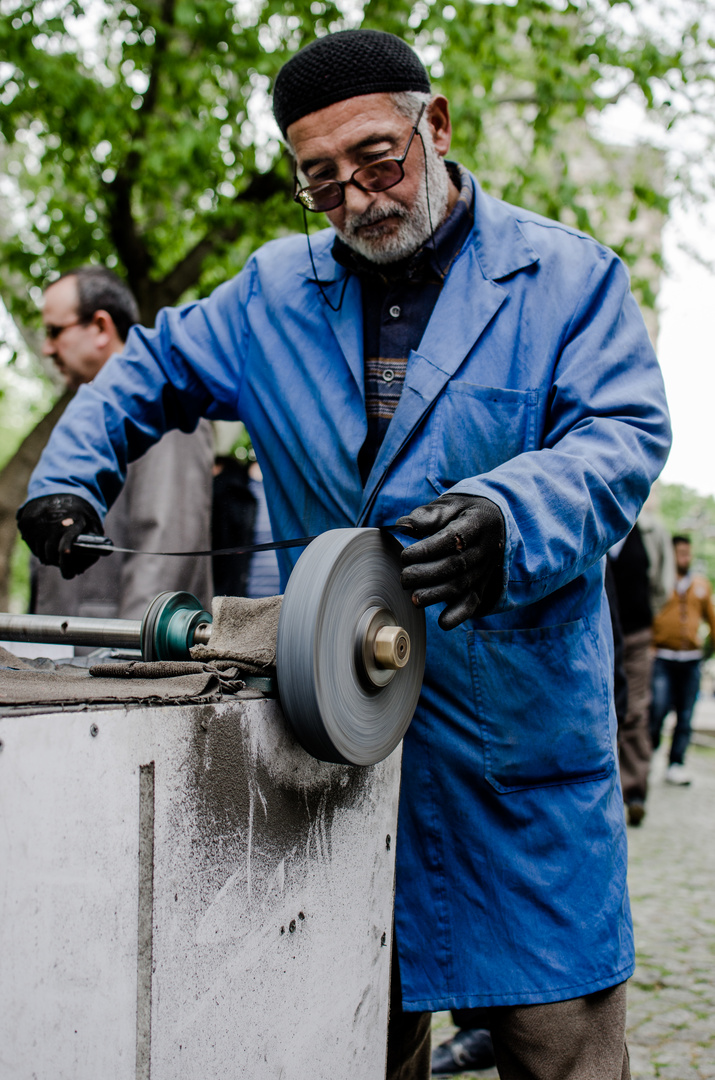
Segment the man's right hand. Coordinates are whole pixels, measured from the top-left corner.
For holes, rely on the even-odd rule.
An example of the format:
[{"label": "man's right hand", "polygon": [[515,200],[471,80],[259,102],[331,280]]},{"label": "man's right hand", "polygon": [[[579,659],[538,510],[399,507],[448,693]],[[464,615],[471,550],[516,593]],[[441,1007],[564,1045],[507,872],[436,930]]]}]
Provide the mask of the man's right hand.
[{"label": "man's right hand", "polygon": [[43,564],[58,566],[64,578],[69,579],[83,572],[100,558],[100,552],[74,547],[74,541],[81,534],[105,535],[101,520],[92,506],[81,497],[67,493],[39,497],[27,503],[19,509],[16,516],[20,533],[32,551]]}]

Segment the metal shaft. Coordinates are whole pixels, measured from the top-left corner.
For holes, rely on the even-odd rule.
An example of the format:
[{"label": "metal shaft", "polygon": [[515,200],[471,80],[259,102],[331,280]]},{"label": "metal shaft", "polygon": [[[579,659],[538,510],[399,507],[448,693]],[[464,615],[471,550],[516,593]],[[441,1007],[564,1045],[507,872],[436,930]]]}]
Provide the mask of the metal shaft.
[{"label": "metal shaft", "polygon": [[141,649],[141,622],[133,620],[87,618],[72,616],[27,615],[0,613],[0,639],[7,641],[95,646]]},{"label": "metal shaft", "polygon": [[194,632],[193,639],[193,645],[203,645],[207,646],[209,644],[212,628],[211,624],[205,623],[199,623]]}]

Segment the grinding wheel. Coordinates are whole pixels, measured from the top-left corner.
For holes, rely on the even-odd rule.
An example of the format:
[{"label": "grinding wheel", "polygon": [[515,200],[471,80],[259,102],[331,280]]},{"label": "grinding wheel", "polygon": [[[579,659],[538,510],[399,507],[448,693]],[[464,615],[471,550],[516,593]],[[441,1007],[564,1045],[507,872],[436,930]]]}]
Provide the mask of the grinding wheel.
[{"label": "grinding wheel", "polygon": [[308,752],[322,761],[369,766],[386,758],[405,735],[420,696],[425,660],[425,613],[414,606],[400,584],[400,543],[393,537],[376,529],[341,529],[323,533],[305,549],[290,576],[282,604],[277,641],[278,688],[283,711],[299,741]]}]

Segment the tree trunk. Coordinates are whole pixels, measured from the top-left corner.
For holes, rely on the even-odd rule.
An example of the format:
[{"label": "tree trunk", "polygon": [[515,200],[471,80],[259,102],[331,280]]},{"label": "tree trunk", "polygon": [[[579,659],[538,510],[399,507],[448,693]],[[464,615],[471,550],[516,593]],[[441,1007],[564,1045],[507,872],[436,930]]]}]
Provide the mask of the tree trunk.
[{"label": "tree trunk", "polygon": [[15,513],[26,497],[28,482],[53,429],[73,395],[72,391],[65,391],[50,411],[25,438],[14,455],[0,472],[0,610],[6,611],[8,606],[10,569],[10,562],[15,543],[18,537]]}]

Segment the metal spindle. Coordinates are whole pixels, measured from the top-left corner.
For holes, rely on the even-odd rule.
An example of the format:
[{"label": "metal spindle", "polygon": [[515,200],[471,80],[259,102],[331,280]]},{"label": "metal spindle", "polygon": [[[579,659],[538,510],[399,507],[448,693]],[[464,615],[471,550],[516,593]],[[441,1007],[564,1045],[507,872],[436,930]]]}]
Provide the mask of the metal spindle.
[{"label": "metal spindle", "polygon": [[211,632],[212,614],[202,609],[201,603],[189,593],[177,592],[163,592],[151,601],[142,620],[129,620],[72,616],[0,613],[0,640],[46,644],[57,644],[139,650],[146,661],[190,659],[190,648],[195,644],[208,644]]},{"label": "metal spindle", "polygon": [[75,616],[61,616],[0,613],[0,639],[13,642],[24,642],[60,644],[137,649],[141,649],[141,621],[133,620],[90,618]]}]

